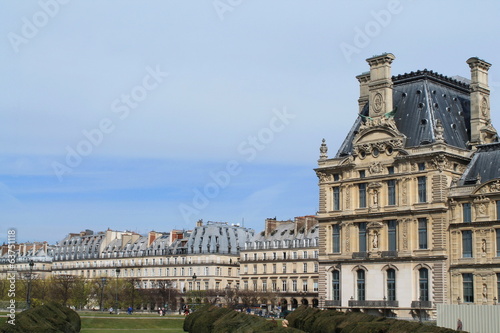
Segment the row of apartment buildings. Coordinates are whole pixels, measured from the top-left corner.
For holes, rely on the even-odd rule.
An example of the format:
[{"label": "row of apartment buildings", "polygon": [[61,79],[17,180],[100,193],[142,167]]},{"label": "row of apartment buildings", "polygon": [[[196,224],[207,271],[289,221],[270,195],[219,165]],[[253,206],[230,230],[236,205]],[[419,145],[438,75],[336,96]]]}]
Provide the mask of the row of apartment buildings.
[{"label": "row of apartment buildings", "polygon": [[491,120],[488,78],[489,62],[476,58],[467,59],[472,78],[448,77],[426,69],[392,77],[391,66],[396,57],[389,53],[367,59],[370,71],[357,76],[360,87],[356,120],[334,157],[329,157],[325,139],[321,145],[318,166],[319,207],[316,215],[297,218],[293,221],[266,220],[265,230],[260,233],[235,225],[199,222],[193,231],[152,232],[145,236],[129,232],[106,231],[96,234],[89,231],[70,235],[49,250],[46,246],[19,247],[17,270],[26,270],[29,257],[42,258],[36,263],[38,271],[56,274],[76,274],[87,277],[112,276],[118,266],[123,277],[139,277],[146,288],[159,278],[172,279],[179,290],[233,288],[271,292],[277,302],[288,308],[303,304],[325,308],[370,312],[401,317],[418,316],[435,317],[436,304],[496,304],[500,299],[500,144]]},{"label": "row of apartment buildings", "polygon": [[[15,264],[11,266],[8,251],[8,245],[2,246],[2,255],[0,259],[0,278],[7,278],[7,272],[16,271],[20,278],[32,273],[41,278],[48,278],[51,274],[74,275],[90,279],[113,278],[133,279],[139,282],[138,288],[155,288],[160,281],[168,281],[168,285],[180,292],[181,298],[188,292],[199,290],[223,291],[229,289],[255,292],[257,305],[262,302],[282,305],[285,309],[304,304],[318,305],[318,224],[314,216],[305,216],[286,221],[266,220],[266,231],[258,234],[251,229],[224,222],[198,222],[193,230],[174,230],[163,233],[153,231],[144,236],[133,232],[108,230],[96,233],[90,230],[70,234],[54,246],[43,243],[20,244],[13,247],[16,254]],[[33,259],[33,266],[28,265]],[[178,304],[185,303],[183,299]]]}]

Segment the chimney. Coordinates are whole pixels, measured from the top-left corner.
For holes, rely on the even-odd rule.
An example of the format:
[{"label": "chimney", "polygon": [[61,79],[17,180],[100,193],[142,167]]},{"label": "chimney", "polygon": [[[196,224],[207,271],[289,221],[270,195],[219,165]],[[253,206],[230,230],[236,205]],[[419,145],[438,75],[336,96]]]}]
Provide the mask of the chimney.
[{"label": "chimney", "polygon": [[148,247],[152,245],[151,244],[155,241],[157,237],[161,236],[162,235],[154,231],[150,231],[148,234]]},{"label": "chimney", "polygon": [[466,60],[471,70],[470,96],[471,108],[471,136],[470,143],[474,145],[492,142],[488,135],[491,134],[496,138],[496,131],[492,128],[487,128],[491,121],[490,118],[490,99],[489,101],[490,92],[488,84],[488,71],[491,66],[489,63],[476,57],[473,57]]},{"label": "chimney", "polygon": [[126,244],[132,240],[132,234],[130,233],[124,233],[122,236],[121,248],[124,248]]},{"label": "chimney", "polygon": [[276,217],[274,218],[267,218],[265,221],[265,236],[267,237],[269,235],[276,229],[277,225]]},{"label": "chimney", "polygon": [[199,227],[203,226],[203,220],[201,219],[197,221],[196,226]]},{"label": "chimney", "polygon": [[368,103],[369,99],[369,89],[368,85],[370,81],[370,72],[365,72],[355,77],[359,80],[360,86],[360,96],[358,100],[359,109],[358,113],[362,113],[361,112],[364,106]]},{"label": "chimney", "polygon": [[370,80],[368,84],[369,92],[369,117],[373,118],[381,116],[393,110],[393,102],[391,70],[391,64],[395,57],[392,53],[385,53],[384,54],[366,59],[370,66]]}]

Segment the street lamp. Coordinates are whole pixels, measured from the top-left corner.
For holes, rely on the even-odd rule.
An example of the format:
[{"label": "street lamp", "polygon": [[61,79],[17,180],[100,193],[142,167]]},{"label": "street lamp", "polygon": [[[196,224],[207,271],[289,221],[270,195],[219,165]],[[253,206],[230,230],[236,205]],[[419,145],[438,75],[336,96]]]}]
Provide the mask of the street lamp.
[{"label": "street lamp", "polygon": [[33,270],[34,262],[33,260],[29,260],[29,264],[30,270],[28,283],[27,296],[27,308],[30,309],[31,305],[31,292],[32,278],[32,274]]},{"label": "street lamp", "polygon": [[106,277],[102,277],[101,280],[102,289],[101,290],[100,309],[102,312],[103,310],[103,295],[105,286],[107,282],[107,281]]},{"label": "street lamp", "polygon": [[116,268],[116,287],[115,304],[115,309],[117,315],[118,313],[118,279],[120,272],[120,268]]}]

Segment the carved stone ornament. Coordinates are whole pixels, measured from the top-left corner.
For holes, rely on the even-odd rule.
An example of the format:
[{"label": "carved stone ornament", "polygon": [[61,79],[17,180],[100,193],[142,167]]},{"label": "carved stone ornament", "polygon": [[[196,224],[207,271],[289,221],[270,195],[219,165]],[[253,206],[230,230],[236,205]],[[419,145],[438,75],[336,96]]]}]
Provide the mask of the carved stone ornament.
[{"label": "carved stone ornament", "polygon": [[406,250],[408,249],[408,225],[409,219],[405,218],[400,220],[400,223],[402,223],[403,231],[403,249]]},{"label": "carved stone ornament", "polygon": [[383,170],[381,165],[380,162],[373,162],[369,167],[369,172],[372,174],[378,174],[382,172],[382,170]]},{"label": "carved stone ornament", "polygon": [[378,157],[380,153],[386,153],[387,155],[391,155],[395,149],[403,147],[403,138],[391,138],[393,139],[383,141],[367,143],[363,143],[354,145],[353,150],[353,155],[359,156],[362,160],[368,155],[373,155],[374,157]]},{"label": "carved stone ornament", "polygon": [[444,137],[443,132],[444,134],[444,129],[442,125],[442,123],[440,119],[437,119],[434,129],[435,130],[435,134],[436,142],[444,142]]},{"label": "carved stone ornament", "polygon": [[488,104],[488,102],[486,98],[487,97],[483,97],[482,101],[480,106],[481,112],[483,116],[487,116],[488,114],[489,109]]},{"label": "carved stone ornament", "polygon": [[350,223],[346,226],[345,231],[346,252],[350,252],[350,227],[351,223]]},{"label": "carved stone ornament", "polygon": [[441,172],[448,167],[449,163],[447,158],[443,155],[442,154],[437,156],[432,159],[432,164],[435,168]]},{"label": "carved stone ornament", "polygon": [[473,200],[474,207],[476,212],[476,216],[481,217],[488,215],[488,206],[490,202],[491,201],[487,198],[483,196],[479,196]]},{"label": "carved stone ornament", "polygon": [[404,205],[406,205],[408,201],[407,194],[408,196],[408,183],[410,180],[410,178],[408,177],[403,177],[402,180],[402,200]]},{"label": "carved stone ornament", "polygon": [[394,118],[387,118],[383,116],[379,117],[373,118],[368,118],[363,122],[361,123],[360,128],[360,132],[362,136],[362,132],[368,129],[377,128],[384,128],[389,129],[395,132],[399,133],[399,129],[398,131]]},{"label": "carved stone ornament", "polygon": [[494,181],[496,182],[490,184],[489,186],[490,192],[500,192],[500,181],[498,180]]},{"label": "carved stone ornament", "polygon": [[350,190],[352,186],[351,184],[347,184],[345,187],[345,199],[346,209],[350,209],[350,201],[351,203],[350,194]]},{"label": "carved stone ornament", "polygon": [[318,177],[320,182],[325,182],[329,180],[328,177],[329,177],[326,173],[319,171],[316,172],[317,176]]},{"label": "carved stone ornament", "polygon": [[374,221],[373,221],[369,223],[368,222],[367,229],[382,229],[384,226],[384,224],[380,222]]},{"label": "carved stone ornament", "polygon": [[322,143],[320,147],[320,159],[326,159],[328,158],[327,151],[328,153],[328,148],[325,141],[326,141],[323,137],[322,142]]},{"label": "carved stone ornament", "polygon": [[380,93],[376,93],[373,99],[373,110],[377,113],[378,113],[382,110],[384,101],[382,96]]}]

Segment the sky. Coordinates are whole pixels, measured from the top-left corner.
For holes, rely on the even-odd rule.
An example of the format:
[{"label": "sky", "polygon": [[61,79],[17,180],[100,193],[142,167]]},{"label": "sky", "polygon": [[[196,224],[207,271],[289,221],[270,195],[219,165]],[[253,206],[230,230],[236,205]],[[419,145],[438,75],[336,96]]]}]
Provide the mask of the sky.
[{"label": "sky", "polygon": [[466,59],[475,56],[490,62],[491,109],[493,124],[500,128],[500,57],[498,41],[500,1],[415,1],[205,0],[201,1],[133,0],[9,0],[0,2],[0,242],[7,242],[8,230],[15,230],[16,242],[45,241],[54,244],[71,232],[94,230],[168,231],[172,229],[193,229],[197,220],[236,223],[261,231],[266,218],[291,219],[297,216],[316,214],[318,203],[317,178],[315,174],[321,141],[325,137],[332,158],[358,115],[359,84],[354,76],[370,70],[365,59],[388,51],[395,55],[391,74],[401,74],[426,68],[448,76],[471,77]]}]

